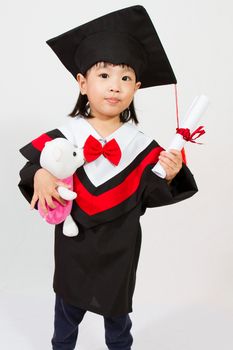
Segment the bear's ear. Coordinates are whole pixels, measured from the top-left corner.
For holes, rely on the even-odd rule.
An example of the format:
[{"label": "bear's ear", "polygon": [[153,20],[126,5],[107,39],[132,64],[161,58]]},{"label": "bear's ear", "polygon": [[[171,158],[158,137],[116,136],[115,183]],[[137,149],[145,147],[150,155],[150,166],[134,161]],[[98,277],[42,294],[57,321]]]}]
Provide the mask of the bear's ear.
[{"label": "bear's ear", "polygon": [[53,152],[53,157],[55,161],[59,161],[60,160],[62,155],[62,151],[61,148],[57,147],[54,147]]}]

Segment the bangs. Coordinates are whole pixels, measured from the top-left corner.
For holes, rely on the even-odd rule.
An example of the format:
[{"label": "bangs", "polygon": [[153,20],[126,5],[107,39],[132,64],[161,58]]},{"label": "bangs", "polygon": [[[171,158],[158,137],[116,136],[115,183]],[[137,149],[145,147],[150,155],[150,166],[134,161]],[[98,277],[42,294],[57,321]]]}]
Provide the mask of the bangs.
[{"label": "bangs", "polygon": [[102,68],[106,68],[110,66],[119,66],[125,70],[125,71],[129,70],[133,72],[134,72],[134,69],[130,66],[126,64],[123,63],[119,64],[114,64],[110,62],[102,61],[95,63],[94,66],[95,67],[98,69]]}]

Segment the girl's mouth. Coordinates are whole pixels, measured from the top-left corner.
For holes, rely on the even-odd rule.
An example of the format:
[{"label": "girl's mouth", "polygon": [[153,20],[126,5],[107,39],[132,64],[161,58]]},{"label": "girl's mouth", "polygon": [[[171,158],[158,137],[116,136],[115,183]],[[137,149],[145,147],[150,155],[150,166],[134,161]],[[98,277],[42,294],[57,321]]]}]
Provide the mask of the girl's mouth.
[{"label": "girl's mouth", "polygon": [[106,98],[107,101],[111,104],[117,104],[120,100],[116,98]]}]

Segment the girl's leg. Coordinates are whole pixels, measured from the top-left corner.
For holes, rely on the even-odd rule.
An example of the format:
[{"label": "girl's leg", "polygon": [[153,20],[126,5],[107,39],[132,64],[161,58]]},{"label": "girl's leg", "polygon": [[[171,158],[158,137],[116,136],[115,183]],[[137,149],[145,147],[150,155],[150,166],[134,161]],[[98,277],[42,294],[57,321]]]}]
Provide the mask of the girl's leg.
[{"label": "girl's leg", "polygon": [[78,333],[78,329],[79,325],[83,318],[86,312],[86,310],[81,309],[75,306],[65,303],[63,299],[56,294],[55,306],[54,327],[54,332],[53,336],[51,340],[53,350],[73,350],[76,344]]},{"label": "girl's leg", "polygon": [[104,317],[105,333],[105,338],[106,346],[107,344],[109,350],[131,350],[131,347],[133,342],[133,338],[131,333],[130,330],[132,326],[132,322],[129,316],[129,314],[117,317]]}]

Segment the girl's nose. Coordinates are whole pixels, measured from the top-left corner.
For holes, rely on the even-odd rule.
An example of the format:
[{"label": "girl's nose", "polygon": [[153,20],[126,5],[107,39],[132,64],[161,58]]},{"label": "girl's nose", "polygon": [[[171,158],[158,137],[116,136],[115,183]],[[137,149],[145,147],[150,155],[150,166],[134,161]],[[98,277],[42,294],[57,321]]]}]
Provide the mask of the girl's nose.
[{"label": "girl's nose", "polygon": [[109,85],[109,90],[112,92],[119,92],[120,90],[120,86],[118,81],[114,79],[112,80],[111,81]]},{"label": "girl's nose", "polygon": [[115,87],[113,88],[111,88],[110,91],[113,92],[119,92],[119,88]]}]

